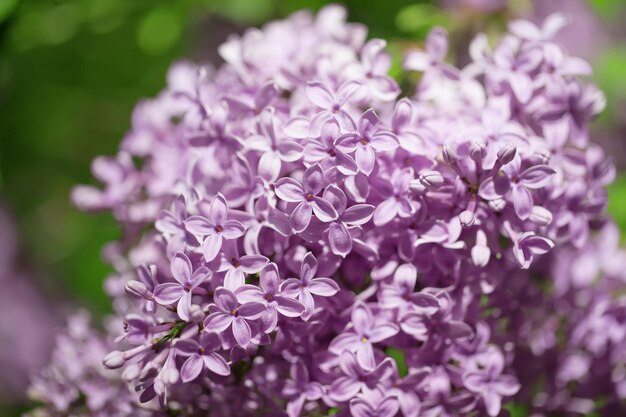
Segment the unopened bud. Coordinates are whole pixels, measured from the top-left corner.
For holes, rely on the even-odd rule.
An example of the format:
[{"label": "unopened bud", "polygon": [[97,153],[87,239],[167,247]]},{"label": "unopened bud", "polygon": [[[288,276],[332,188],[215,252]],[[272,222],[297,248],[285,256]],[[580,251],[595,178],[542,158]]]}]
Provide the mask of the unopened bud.
[{"label": "unopened bud", "polygon": [[475,219],[474,213],[469,210],[466,210],[459,214],[459,219],[462,227],[464,228],[468,228],[474,225]]},{"label": "unopened bud", "polygon": [[133,363],[126,367],[125,368],[122,373],[122,379],[129,382],[137,379],[140,375],[141,371],[141,367],[137,363]]},{"label": "unopened bud", "polygon": [[189,310],[189,315],[190,319],[192,322],[197,323],[202,322],[205,318],[206,316],[202,309],[199,305],[193,304]]},{"label": "unopened bud", "polygon": [[145,284],[139,281],[135,280],[131,280],[126,283],[125,288],[126,293],[132,296],[139,298],[148,298],[149,292]]},{"label": "unopened bud", "polygon": [[444,145],[442,149],[442,156],[445,163],[449,165],[453,165],[457,163],[458,159],[458,156],[455,149],[451,146],[447,145]]},{"label": "unopened bud", "polygon": [[481,246],[477,245],[472,248],[471,253],[472,260],[475,266],[482,267],[486,266],[489,261],[491,253],[489,246]]},{"label": "unopened bud", "polygon": [[510,143],[507,143],[500,148],[497,153],[497,159],[500,164],[505,165],[512,161],[516,154],[516,146]]},{"label": "unopened bud", "polygon": [[529,219],[532,222],[540,226],[544,226],[551,223],[553,218],[552,213],[548,210],[541,206],[533,206]]},{"label": "unopened bud", "polygon": [[469,155],[472,160],[476,162],[480,162],[486,156],[487,150],[484,144],[480,142],[474,141],[470,146],[469,151]]},{"label": "unopened bud", "polygon": [[120,351],[113,351],[104,356],[103,364],[106,368],[111,369],[116,369],[120,368],[124,365],[125,361],[124,353]]},{"label": "unopened bud", "polygon": [[495,212],[499,212],[503,210],[506,205],[506,201],[501,198],[497,198],[499,199],[495,199],[488,202],[489,207]]},{"label": "unopened bud", "polygon": [[418,181],[426,188],[433,190],[438,188],[442,186],[444,182],[444,179],[440,172],[434,171],[426,171],[419,175]]}]

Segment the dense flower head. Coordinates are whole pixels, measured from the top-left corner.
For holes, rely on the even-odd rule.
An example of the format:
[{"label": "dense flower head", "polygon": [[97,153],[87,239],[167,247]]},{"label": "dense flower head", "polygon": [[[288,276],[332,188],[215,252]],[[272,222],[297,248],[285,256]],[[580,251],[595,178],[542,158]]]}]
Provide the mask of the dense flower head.
[{"label": "dense flower head", "polygon": [[[364,26],[345,22],[345,9],[330,5],[314,16],[305,11],[231,38],[218,49],[225,63],[217,69],[181,61],[170,69],[167,88],[156,98],[142,102],[133,113],[133,125],[116,157],[96,159],[92,169],[105,188],[77,187],[72,198],[85,210],[111,210],[124,228],[123,239],[107,248],[106,255],[118,272],[107,284],[122,330],[103,363],[108,368],[124,368],[122,377],[135,393],[121,397],[136,409],[196,416],[324,416],[505,416],[504,406],[518,395],[538,414],[603,408],[620,416],[626,395],[625,300],[614,296],[625,284],[624,256],[609,257],[593,236],[612,232],[604,212],[607,201],[605,189],[615,172],[600,148],[589,141],[588,124],[605,104],[602,93],[579,76],[590,75],[590,66],[550,41],[564,20],[554,15],[540,28],[522,20],[510,23],[509,32],[491,48],[483,34],[470,45],[471,64],[461,69],[447,63],[448,37],[444,28],[434,28],[422,49],[407,50],[403,63],[409,78],[419,82],[406,95],[388,74],[392,62],[383,39],[367,40]],[[524,364],[541,364],[549,376],[542,380]],[[585,257],[594,261],[577,266],[572,261]]]}]

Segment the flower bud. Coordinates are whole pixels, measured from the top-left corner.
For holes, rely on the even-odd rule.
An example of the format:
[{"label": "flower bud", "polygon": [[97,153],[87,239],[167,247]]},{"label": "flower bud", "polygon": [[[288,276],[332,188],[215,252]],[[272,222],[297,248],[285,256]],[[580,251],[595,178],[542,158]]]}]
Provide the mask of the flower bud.
[{"label": "flower bud", "polygon": [[529,219],[532,222],[536,224],[541,226],[545,226],[551,223],[553,218],[552,213],[548,210],[541,206],[533,206]]},{"label": "flower bud", "polygon": [[125,288],[126,293],[132,296],[139,298],[147,298],[149,294],[146,286],[142,282],[135,280],[131,280],[126,283]]},{"label": "flower bud", "polygon": [[191,321],[195,323],[198,323],[203,321],[205,317],[205,313],[203,312],[201,307],[199,305],[193,304],[190,309],[189,312],[189,316]]},{"label": "flower bud", "polygon": [[455,149],[451,146],[447,145],[444,145],[442,149],[442,156],[445,163],[449,165],[453,165],[457,163],[458,159],[458,156]]},{"label": "flower bud", "polygon": [[491,253],[489,247],[476,245],[471,250],[471,257],[474,265],[478,267],[482,267],[486,266],[489,261]]},{"label": "flower bud", "polygon": [[418,179],[421,184],[427,189],[434,190],[442,186],[444,182],[444,179],[440,172],[434,171],[426,171],[420,174]]},{"label": "flower bud", "polygon": [[469,151],[469,155],[472,160],[476,162],[480,162],[486,156],[487,150],[484,144],[480,142],[476,141],[474,141],[470,146]]},{"label": "flower bud", "polygon": [[124,365],[125,361],[124,353],[120,351],[113,351],[104,356],[103,364],[106,368],[111,369],[116,369],[120,368]]},{"label": "flower bud", "polygon": [[459,214],[459,218],[462,228],[467,228],[472,227],[475,221],[475,217],[473,212],[469,210],[466,210]]},{"label": "flower bud", "polygon": [[499,199],[492,200],[488,202],[489,207],[495,212],[499,212],[503,210],[506,205],[506,201],[501,198],[497,198]]},{"label": "flower bud", "polygon": [[502,165],[506,165],[512,161],[516,154],[516,146],[510,143],[507,143],[500,148],[497,153],[497,161]]},{"label": "flower bud", "polygon": [[141,368],[138,363],[133,363],[128,366],[123,370],[122,375],[122,379],[129,382],[139,378],[141,372]]}]

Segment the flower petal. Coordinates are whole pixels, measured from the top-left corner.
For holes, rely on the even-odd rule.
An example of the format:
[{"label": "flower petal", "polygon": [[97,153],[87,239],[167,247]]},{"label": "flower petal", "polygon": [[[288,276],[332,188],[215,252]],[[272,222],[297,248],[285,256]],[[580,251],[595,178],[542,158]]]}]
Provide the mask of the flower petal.
[{"label": "flower petal", "polygon": [[288,202],[301,202],[304,198],[304,190],[302,186],[299,182],[292,178],[282,178],[277,181],[275,185],[274,190],[277,196],[282,200]]},{"label": "flower petal", "polygon": [[209,220],[216,224],[220,225],[224,223],[227,218],[228,209],[226,201],[223,195],[217,194],[212,200],[210,204],[208,216]]},{"label": "flower petal", "polygon": [[206,367],[211,371],[219,375],[225,376],[230,375],[231,371],[225,359],[220,355],[216,353],[211,353],[203,355],[202,354],[202,358]]},{"label": "flower petal", "polygon": [[239,303],[235,295],[230,290],[220,287],[215,290],[214,297],[214,302],[220,311],[227,313],[229,313],[233,310],[236,309]]},{"label": "flower petal", "polygon": [[322,277],[318,277],[310,281],[307,288],[310,293],[320,296],[327,297],[335,295],[339,291],[339,287],[337,283],[333,280],[329,278]]},{"label": "flower petal", "polygon": [[170,269],[175,280],[179,282],[184,285],[188,283],[191,279],[192,270],[191,262],[187,256],[181,252],[175,253],[170,262]]},{"label": "flower petal", "polygon": [[229,314],[220,312],[216,312],[209,315],[204,321],[204,328],[208,331],[217,333],[221,333],[229,327],[230,327],[232,322],[235,317]]},{"label": "flower petal", "polygon": [[338,219],[338,214],[337,212],[330,202],[320,197],[314,197],[311,206],[313,211],[318,219],[323,222],[328,222]]},{"label": "flower petal", "polygon": [[368,222],[372,218],[375,208],[373,205],[367,204],[356,204],[356,205],[349,207],[345,210],[341,216],[341,220],[346,223],[350,225],[362,225]]},{"label": "flower petal", "polygon": [[239,259],[240,264],[239,268],[243,271],[248,274],[252,274],[260,272],[263,268],[269,261],[267,257],[260,255],[248,255],[244,256]]},{"label": "flower petal", "polygon": [[370,333],[369,338],[372,343],[378,343],[389,338],[393,336],[399,332],[399,328],[396,324],[388,323],[386,324],[382,324],[377,326],[372,329]]},{"label": "flower petal", "polygon": [[186,383],[191,381],[195,379],[199,376],[203,369],[204,363],[200,355],[196,354],[191,356],[186,360],[181,368],[180,375],[182,382]]},{"label": "flower petal", "polygon": [[344,257],[350,253],[352,249],[352,240],[351,236],[349,232],[343,223],[334,222],[329,226],[328,231],[328,241],[331,249],[334,254]]},{"label": "flower petal", "polygon": [[374,319],[371,310],[366,305],[361,302],[359,302],[354,308],[351,314],[351,320],[355,330],[358,335],[362,335],[369,336],[370,331],[372,328],[374,323]]},{"label": "flower petal", "polygon": [[250,344],[251,338],[251,330],[249,325],[243,317],[236,317],[232,322],[232,331],[236,341],[237,341],[238,345],[244,348]]},{"label": "flower petal", "polygon": [[178,302],[177,307],[177,313],[181,319],[185,321],[189,321],[189,313],[191,306],[192,302],[191,298],[193,297],[191,292],[184,291],[181,297]]},{"label": "flower petal", "polygon": [[364,174],[369,176],[372,172],[374,170],[376,159],[374,150],[369,146],[359,146],[356,148],[355,155],[356,161],[359,168]]},{"label": "flower petal", "polygon": [[330,109],[334,103],[335,99],[334,95],[330,89],[325,83],[317,81],[308,82],[305,88],[305,92],[308,99],[315,105],[321,108]]},{"label": "flower petal", "polygon": [[255,319],[259,317],[266,310],[266,306],[264,304],[257,302],[251,302],[241,305],[238,309],[239,315],[247,319]]},{"label": "flower petal", "polygon": [[311,220],[313,210],[310,204],[304,201],[303,201],[293,211],[290,216],[289,222],[291,227],[295,232],[299,233],[305,230],[308,226]]},{"label": "flower petal", "polygon": [[214,234],[206,237],[202,244],[202,250],[205,260],[209,262],[216,258],[222,246],[222,239],[223,241],[222,235],[218,234]]},{"label": "flower petal", "polygon": [[178,301],[182,296],[184,291],[182,286],[177,283],[164,283],[156,286],[154,293],[154,298],[159,304],[164,305],[169,305],[174,303]]},{"label": "flower petal", "polygon": [[304,306],[299,302],[294,299],[287,297],[280,296],[276,296],[274,299],[276,303],[276,309],[283,315],[289,317],[298,317],[302,314],[304,310]]}]

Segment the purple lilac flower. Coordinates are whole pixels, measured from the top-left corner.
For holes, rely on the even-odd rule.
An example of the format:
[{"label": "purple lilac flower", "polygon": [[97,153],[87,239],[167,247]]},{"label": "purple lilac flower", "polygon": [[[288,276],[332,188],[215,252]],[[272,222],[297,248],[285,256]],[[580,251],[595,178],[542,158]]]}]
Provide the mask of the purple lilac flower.
[{"label": "purple lilac flower", "polygon": [[261,318],[263,325],[263,331],[267,333],[272,332],[276,328],[279,314],[288,317],[300,317],[306,308],[299,301],[282,294],[280,286],[280,279],[278,267],[273,263],[268,263],[260,272],[260,287],[253,285],[245,285],[237,290],[238,299],[261,302],[266,304],[266,309]]},{"label": "purple lilac flower", "polygon": [[186,228],[197,237],[202,239],[202,248],[204,256],[207,261],[213,260],[218,254],[221,248],[224,239],[235,239],[244,235],[245,229],[243,225],[235,220],[228,220],[228,207],[225,199],[222,195],[218,195],[213,198],[209,204],[205,204],[199,203],[199,208],[202,215],[189,216],[185,221]]},{"label": "purple lilac flower", "polygon": [[310,317],[315,307],[315,300],[313,295],[320,297],[331,297],[339,291],[339,287],[336,282],[329,278],[323,277],[316,277],[318,267],[318,263],[315,257],[310,252],[305,255],[300,268],[300,279],[289,278],[282,283],[280,288],[281,292],[288,296],[297,298],[300,302],[306,308],[302,316],[305,320]]},{"label": "purple lilac flower", "polygon": [[484,354],[484,358],[479,359],[482,366],[479,370],[466,372],[463,376],[463,383],[472,392],[480,393],[484,402],[488,415],[492,417],[499,415],[501,407],[501,396],[513,396],[520,388],[519,383],[509,375],[501,375],[504,368],[504,358],[502,354],[499,350],[494,348]]},{"label": "purple lilac flower", "polygon": [[331,398],[337,401],[346,401],[354,397],[359,393],[363,393],[366,397],[379,388],[382,381],[384,381],[393,370],[391,359],[387,358],[372,368],[363,368],[358,362],[355,355],[345,350],[339,357],[339,365],[343,375],[335,380],[330,386],[328,393]]},{"label": "purple lilac flower", "polygon": [[240,304],[235,294],[224,288],[218,288],[215,293],[214,302],[210,313],[206,318],[204,322],[204,326],[207,331],[220,333],[230,328],[239,346],[246,347],[250,343],[252,334],[250,325],[248,321],[260,317],[265,309],[263,304],[256,302],[251,302]]},{"label": "purple lilac flower", "polygon": [[[74,411],[74,401],[86,392],[110,408],[88,403],[83,412],[99,417],[124,416],[138,410],[159,417],[175,413],[187,416],[339,415],[424,417],[497,416],[512,402],[525,404],[532,415],[589,414],[616,416],[625,415],[626,371],[626,256],[608,216],[606,187],[616,175],[603,150],[591,142],[589,124],[606,103],[603,94],[589,82],[590,66],[552,41],[563,20],[559,15],[538,26],[515,20],[503,37],[480,35],[470,44],[468,66],[457,68],[446,56],[466,56],[440,27],[429,33],[423,51],[397,42],[393,49],[407,49],[404,72],[398,68],[406,98],[389,75],[391,57],[383,39],[367,39],[365,26],[346,22],[347,11],[339,6],[327,6],[316,15],[304,11],[232,37],[218,49],[225,63],[214,69],[185,62],[173,66],[164,92],[139,104],[118,155],[94,163],[94,172],[105,188],[76,188],[74,200],[84,210],[111,210],[124,229],[124,239],[108,246],[104,254],[115,270],[105,285],[115,310],[105,329],[114,342],[101,356],[106,368],[117,369],[134,392],[119,394],[117,376],[104,377],[90,390],[93,367],[73,379],[49,375],[37,384],[51,415]],[[122,404],[109,405],[107,392],[120,396]]]},{"label": "purple lilac flower", "polygon": [[240,256],[237,246],[230,241],[226,241],[219,259],[220,264],[215,271],[225,273],[224,282],[224,287],[230,291],[234,291],[244,285],[247,274],[252,274],[259,273],[262,269],[269,261],[265,256],[259,255],[246,255]]},{"label": "purple lilac flower", "polygon": [[287,404],[286,410],[289,417],[300,417],[305,401],[314,401],[320,399],[324,394],[324,387],[319,383],[314,381],[310,381],[309,373],[303,361],[299,360],[292,364],[290,369],[291,379],[287,380],[284,388],[283,393],[291,398]]},{"label": "purple lilac flower", "polygon": [[216,351],[221,348],[221,344],[216,333],[203,333],[200,337],[199,341],[192,339],[181,339],[176,342],[175,347],[178,355],[187,357],[181,368],[181,381],[188,382],[197,378],[205,368],[219,375],[230,375],[230,369],[226,361]]},{"label": "purple lilac flower", "polygon": [[329,350],[334,353],[339,354],[344,351],[354,352],[360,365],[365,368],[374,368],[375,360],[373,344],[381,342],[393,336],[399,332],[399,327],[393,323],[377,322],[370,309],[366,304],[357,304],[353,310],[351,316],[352,331],[337,336],[329,345]]},{"label": "purple lilac flower", "polygon": [[380,120],[372,108],[362,115],[357,124],[357,131],[354,133],[347,133],[338,138],[338,142],[337,147],[342,151],[348,153],[354,152],[355,159],[359,170],[369,176],[374,169],[376,161],[376,152],[391,151],[398,147],[398,141],[394,134],[388,131],[379,130]]},{"label": "purple lilac flower", "polygon": [[173,256],[170,266],[172,275],[177,282],[175,283],[163,283],[156,286],[154,290],[154,298],[157,303],[164,305],[177,304],[177,312],[181,319],[185,320],[189,320],[189,313],[192,303],[193,290],[207,278],[209,271],[207,267],[200,267],[194,271],[190,260],[185,254],[179,252]]},{"label": "purple lilac flower", "polygon": [[275,189],[276,195],[283,201],[299,204],[293,210],[290,217],[290,225],[295,232],[302,232],[309,225],[313,212],[318,219],[324,222],[329,222],[335,220],[338,216],[336,211],[332,205],[328,201],[323,198],[318,196],[324,185],[324,174],[319,165],[315,164],[308,168],[305,172],[302,184],[291,178],[283,178],[275,183]]}]

